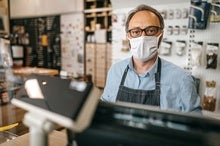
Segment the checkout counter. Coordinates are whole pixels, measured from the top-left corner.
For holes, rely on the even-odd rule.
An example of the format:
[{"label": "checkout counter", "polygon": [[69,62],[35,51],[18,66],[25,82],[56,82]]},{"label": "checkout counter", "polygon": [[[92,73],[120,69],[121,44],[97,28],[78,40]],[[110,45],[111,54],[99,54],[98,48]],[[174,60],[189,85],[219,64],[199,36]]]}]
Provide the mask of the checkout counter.
[{"label": "checkout counter", "polygon": [[37,67],[23,67],[21,68],[14,68],[13,70],[13,74],[16,75],[24,77],[26,77],[32,74],[44,75],[51,76],[59,75],[59,71],[56,69],[41,68]]},{"label": "checkout counter", "polygon": [[75,139],[76,143],[80,146],[92,145],[101,146],[103,145],[108,146],[116,146],[120,145],[127,146],[147,146],[145,145],[154,146],[216,146],[220,145],[220,139],[218,138],[220,134],[220,121],[214,119],[192,114],[176,113],[169,111],[162,111],[149,106],[145,106],[132,104],[120,103],[115,104],[105,103],[99,103],[95,114],[92,122],[89,128],[82,132],[75,135]]},{"label": "checkout counter", "polygon": [[[66,128],[66,146],[86,146],[90,145],[95,146],[148,146],[146,145],[155,146],[220,146],[220,141],[219,137],[220,133],[220,121],[217,119],[200,115],[187,113],[178,113],[170,111],[163,111],[157,108],[150,106],[119,102],[115,103],[107,103],[99,101],[95,93],[95,87],[90,83],[77,82],[66,79],[58,79],[58,77],[32,76],[30,80],[36,79],[40,84],[38,86],[41,92],[42,98],[30,98],[31,94],[27,91],[22,94],[18,94],[18,97],[12,99],[12,103],[28,111],[28,112],[24,119],[24,123],[30,128],[30,146],[45,146],[51,143],[47,136],[54,130],[52,125],[58,124]],[[48,84],[42,84],[46,81]],[[65,96],[61,95],[65,92]]]}]

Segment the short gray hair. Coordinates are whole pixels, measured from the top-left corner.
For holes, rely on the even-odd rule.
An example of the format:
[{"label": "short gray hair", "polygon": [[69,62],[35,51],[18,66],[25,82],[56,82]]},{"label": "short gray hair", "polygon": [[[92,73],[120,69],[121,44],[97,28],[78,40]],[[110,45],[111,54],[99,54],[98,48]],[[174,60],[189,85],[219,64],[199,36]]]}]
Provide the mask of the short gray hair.
[{"label": "short gray hair", "polygon": [[158,18],[160,22],[161,28],[164,29],[164,20],[162,16],[159,11],[158,11],[154,8],[150,6],[143,4],[142,4],[138,6],[134,9],[130,11],[125,24],[125,31],[128,32],[128,26],[131,19],[137,12],[142,11],[149,11],[155,14]]}]

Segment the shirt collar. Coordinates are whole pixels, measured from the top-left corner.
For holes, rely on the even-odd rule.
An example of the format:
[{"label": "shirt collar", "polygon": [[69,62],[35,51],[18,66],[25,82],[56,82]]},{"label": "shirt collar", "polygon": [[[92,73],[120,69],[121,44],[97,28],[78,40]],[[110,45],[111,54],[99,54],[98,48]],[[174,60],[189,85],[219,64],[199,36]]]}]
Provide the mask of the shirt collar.
[{"label": "shirt collar", "polygon": [[[150,76],[154,75],[157,71],[158,61],[158,56],[155,62],[151,68],[149,70],[139,76],[147,77],[145,76]],[[128,63],[129,69],[131,69],[133,71],[135,71],[133,64],[132,57],[131,57],[129,61],[129,65]]]}]

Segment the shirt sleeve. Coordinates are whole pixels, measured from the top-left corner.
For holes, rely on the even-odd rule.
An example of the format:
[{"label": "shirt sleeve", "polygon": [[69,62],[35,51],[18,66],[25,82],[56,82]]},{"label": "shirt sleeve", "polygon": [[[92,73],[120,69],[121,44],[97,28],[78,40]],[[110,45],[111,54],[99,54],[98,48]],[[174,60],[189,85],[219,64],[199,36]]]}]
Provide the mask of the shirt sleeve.
[{"label": "shirt sleeve", "polygon": [[180,99],[180,106],[182,111],[187,112],[200,112],[202,108],[201,107],[201,99],[197,92],[196,85],[194,80],[192,76],[188,74],[183,78],[183,80],[181,85],[181,89],[179,93]]},{"label": "shirt sleeve", "polygon": [[115,102],[118,91],[119,86],[120,82],[120,77],[116,74],[119,72],[115,69],[118,69],[114,66],[110,66],[112,67],[109,69],[106,81],[106,84],[102,95],[101,98],[102,101],[111,102]]}]

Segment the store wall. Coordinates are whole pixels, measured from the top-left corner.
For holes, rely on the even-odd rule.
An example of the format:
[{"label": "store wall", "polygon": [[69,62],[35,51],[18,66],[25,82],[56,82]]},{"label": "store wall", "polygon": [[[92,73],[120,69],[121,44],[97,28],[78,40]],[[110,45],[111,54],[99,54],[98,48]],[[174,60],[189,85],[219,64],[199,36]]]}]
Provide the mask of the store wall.
[{"label": "store wall", "polygon": [[10,0],[10,7],[11,19],[17,19],[34,18],[54,16],[60,16],[60,24],[61,50],[58,51],[61,52],[61,69],[74,75],[74,76],[79,75],[84,75],[84,23],[83,0]]},{"label": "store wall", "polygon": [[69,13],[83,10],[83,4],[82,0],[10,0],[10,12],[11,18],[15,18],[34,17],[39,16],[54,15],[66,13]]},{"label": "store wall", "polygon": [[61,15],[61,40],[62,64],[62,70],[72,74],[70,75],[76,77],[84,74],[84,55],[85,57],[84,48],[84,24],[84,17],[83,13],[73,13],[69,14],[65,14]]},{"label": "store wall", "polygon": [[175,4],[180,3],[189,2],[189,0],[111,0],[111,2],[113,6],[114,9],[121,9],[128,8],[132,8],[140,4],[156,5],[169,5],[171,3],[177,3]]},{"label": "store wall", "polygon": [[[128,49],[126,37],[124,29],[125,22],[128,12],[133,8],[139,4],[145,3],[153,6],[162,12],[162,11],[166,11],[168,15],[173,11],[173,17],[169,16],[165,21],[166,27],[164,31],[164,37],[167,41],[172,42],[171,52],[167,55],[160,55],[164,58],[191,72],[194,76],[200,79],[199,93],[202,99],[205,91],[205,83],[208,79],[210,81],[212,80],[216,81],[217,85],[216,89],[220,89],[220,55],[218,55],[218,63],[216,69],[207,69],[206,66],[207,62],[206,57],[207,43],[215,43],[220,44],[219,32],[220,28],[219,22],[217,23],[209,23],[205,30],[192,30],[188,29],[186,34],[182,33],[174,34],[170,35],[168,26],[183,28],[188,27],[188,18],[183,17],[177,18],[177,10],[183,14],[185,9],[189,10],[190,4],[190,0],[168,0],[164,1],[158,0],[140,0],[136,1],[132,0],[111,0],[113,11],[112,16],[113,20],[112,25],[112,62],[114,63],[122,59],[131,56]],[[83,13],[83,0],[34,0],[10,0],[10,5],[11,9],[10,13],[12,18],[16,18],[33,17],[39,16],[60,14],[65,15],[69,13],[75,13],[78,19],[78,13]],[[203,43],[202,47],[201,64],[198,66],[192,66],[192,54],[190,44],[193,41],[202,41]],[[80,17],[80,21],[74,21],[74,15],[62,16],[63,25],[68,23],[75,24],[71,26],[77,26],[83,22],[81,15]],[[177,55],[178,41],[186,41],[185,53],[181,55]],[[216,90],[217,104],[217,111],[220,111],[220,91]],[[82,54],[82,42],[81,40],[78,48],[73,55],[78,54]],[[68,68],[68,63],[72,63],[71,58],[67,55],[69,62],[65,64]],[[220,50],[218,46],[217,54],[219,54]],[[70,48],[66,53],[70,51],[75,50]],[[71,67],[68,69],[73,70],[73,68]],[[72,21],[68,19],[71,17]],[[83,63],[79,60],[80,64]],[[71,46],[72,44],[67,45]],[[67,29],[68,27],[64,27]],[[75,30],[76,32],[79,30]]]},{"label": "store wall", "polygon": [[[202,100],[206,91],[206,81],[216,81],[216,90],[214,95],[217,99],[215,112],[220,113],[220,91],[217,89],[220,89],[220,38],[219,34],[220,26],[220,22],[209,22],[206,29],[201,30],[197,29],[188,29],[189,15],[189,10],[191,5],[190,0],[171,0],[167,1],[153,0],[142,0],[136,1],[128,0],[111,0],[113,7],[113,17],[112,44],[112,62],[115,63],[125,58],[130,57],[130,53],[126,42],[125,23],[128,12],[139,4],[147,4],[153,6],[161,12],[166,13],[164,35],[164,40],[160,47],[160,57],[172,62],[180,67],[185,69],[190,72],[197,78],[200,80],[199,90],[199,94]],[[217,55],[218,53],[217,62],[217,68],[207,68],[207,60],[206,56],[208,43],[214,43],[218,44]],[[192,63],[195,56],[194,50],[194,46],[191,46],[192,42],[199,42],[199,41],[203,43],[201,50],[201,55],[196,59],[201,63],[196,65]],[[184,52],[179,53],[180,48],[179,41],[185,42]],[[162,49],[168,46],[164,43],[165,41],[171,43],[169,53]],[[172,28],[172,35],[170,32],[170,28]],[[162,50],[165,52],[161,52]]]}]

